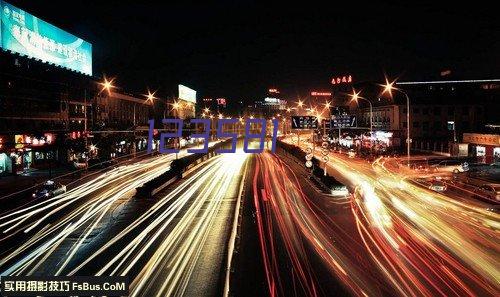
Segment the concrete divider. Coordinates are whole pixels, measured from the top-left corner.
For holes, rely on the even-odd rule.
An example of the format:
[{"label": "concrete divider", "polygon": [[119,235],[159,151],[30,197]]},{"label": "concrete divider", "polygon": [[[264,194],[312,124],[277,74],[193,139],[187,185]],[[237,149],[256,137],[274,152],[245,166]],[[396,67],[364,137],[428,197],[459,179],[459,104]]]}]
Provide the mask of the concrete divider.
[{"label": "concrete divider", "polygon": [[[313,164],[312,168],[312,172],[311,177],[315,179],[325,187],[325,189],[330,190],[334,187],[340,185],[338,184],[342,184],[332,176],[328,174],[325,175],[323,169],[324,163],[320,161],[315,157],[311,160]],[[277,147],[282,150],[282,153],[290,155],[296,158],[300,162],[302,161],[305,167],[305,159],[306,153],[302,149],[298,147],[284,142],[278,139],[277,143]]]},{"label": "concrete divider", "polygon": [[151,198],[156,194],[170,185],[179,179],[183,178],[194,171],[198,168],[203,165],[204,162],[217,155],[216,150],[223,148],[228,148],[231,144],[230,139],[218,143],[208,149],[208,153],[204,154],[191,154],[175,160],[171,164],[170,169],[159,176],[147,182],[143,185],[137,188],[136,198]]}]

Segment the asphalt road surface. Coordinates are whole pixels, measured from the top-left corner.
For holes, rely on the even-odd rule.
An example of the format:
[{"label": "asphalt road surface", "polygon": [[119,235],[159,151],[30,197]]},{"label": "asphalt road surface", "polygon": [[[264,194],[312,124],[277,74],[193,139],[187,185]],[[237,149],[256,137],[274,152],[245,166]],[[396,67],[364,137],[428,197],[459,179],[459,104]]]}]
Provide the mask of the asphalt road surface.
[{"label": "asphalt road surface", "polygon": [[199,168],[192,174],[158,195],[154,199],[140,200],[133,198],[135,188],[168,169],[174,155],[165,155],[116,168],[78,186],[59,196],[34,203],[13,212],[4,213],[0,218],[2,254],[0,262],[0,275],[128,275],[131,281],[130,296],[198,296],[202,294],[208,296],[219,295],[224,269],[226,251],[236,199],[247,155],[235,153],[215,157]]}]

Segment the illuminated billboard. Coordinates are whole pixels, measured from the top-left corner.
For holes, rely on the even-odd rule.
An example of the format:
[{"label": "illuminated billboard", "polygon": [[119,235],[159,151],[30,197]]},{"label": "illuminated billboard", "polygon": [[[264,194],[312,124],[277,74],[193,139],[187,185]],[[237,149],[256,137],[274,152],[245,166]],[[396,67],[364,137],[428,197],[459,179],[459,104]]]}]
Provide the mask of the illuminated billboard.
[{"label": "illuminated billboard", "polygon": [[196,103],[196,91],[187,87],[183,85],[179,84],[178,86],[179,94],[179,99],[187,101],[192,103]]},{"label": "illuminated billboard", "polygon": [[92,75],[92,45],[85,41],[42,20],[10,4],[0,0],[1,9],[0,40],[0,46],[5,50],[10,51],[59,66],[89,75]]}]

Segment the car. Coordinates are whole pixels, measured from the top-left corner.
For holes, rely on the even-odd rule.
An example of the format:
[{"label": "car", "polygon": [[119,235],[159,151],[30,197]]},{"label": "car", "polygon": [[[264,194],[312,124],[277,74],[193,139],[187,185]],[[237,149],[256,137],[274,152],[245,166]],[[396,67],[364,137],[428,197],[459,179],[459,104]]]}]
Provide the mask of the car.
[{"label": "car", "polygon": [[500,213],[500,205],[496,204],[498,205],[493,205],[486,208],[486,210],[492,212],[496,213]]},{"label": "car", "polygon": [[483,184],[483,185],[477,188],[474,192],[474,196],[477,198],[483,198],[488,199],[494,201],[500,201],[500,184]]},{"label": "car", "polygon": [[34,193],[33,192],[32,197],[37,199],[42,198],[50,198],[61,194],[66,192],[66,186],[48,179],[43,185],[36,189]]},{"label": "car", "polygon": [[74,160],[73,163],[73,167],[76,169],[83,169],[87,167],[87,163],[83,160]]},{"label": "car", "polygon": [[455,174],[457,174],[463,172],[468,171],[468,163],[466,162],[462,162],[459,160],[455,160],[449,159],[451,160],[444,160],[440,161],[437,163],[430,166],[433,171],[444,172],[451,172]]},{"label": "car", "polygon": [[445,182],[444,182],[440,179],[434,179],[430,181],[429,189],[438,192],[443,192],[447,190],[447,186]]},{"label": "car", "polygon": [[340,183],[329,186],[331,190],[330,194],[335,197],[345,197],[349,195],[349,191],[347,187],[344,185]]}]

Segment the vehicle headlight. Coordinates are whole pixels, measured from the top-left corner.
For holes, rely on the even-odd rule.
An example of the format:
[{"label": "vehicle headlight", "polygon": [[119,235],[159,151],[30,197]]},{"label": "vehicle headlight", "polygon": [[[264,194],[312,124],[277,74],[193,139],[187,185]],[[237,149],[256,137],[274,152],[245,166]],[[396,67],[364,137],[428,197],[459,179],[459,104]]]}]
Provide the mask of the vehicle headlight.
[{"label": "vehicle headlight", "polygon": [[34,194],[33,192],[32,197],[35,198],[36,196],[35,192]]},{"label": "vehicle headlight", "polygon": [[44,196],[49,197],[49,193],[48,192],[44,194],[46,195]]}]

